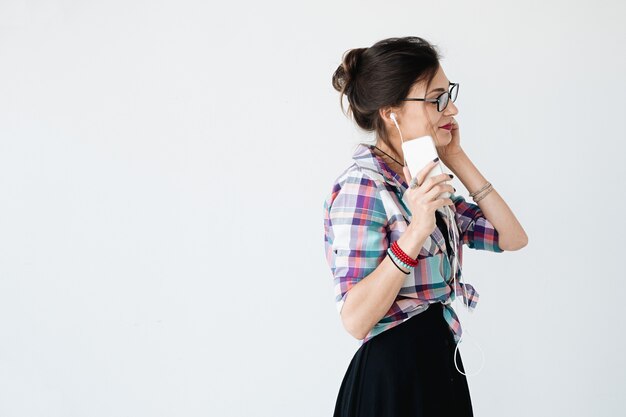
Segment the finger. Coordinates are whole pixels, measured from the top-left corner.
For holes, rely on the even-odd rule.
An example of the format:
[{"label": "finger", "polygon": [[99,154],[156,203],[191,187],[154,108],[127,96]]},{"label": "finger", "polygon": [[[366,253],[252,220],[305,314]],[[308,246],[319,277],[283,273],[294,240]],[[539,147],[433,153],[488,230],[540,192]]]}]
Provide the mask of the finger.
[{"label": "finger", "polygon": [[431,161],[417,173],[416,177],[417,176],[419,184],[423,184],[425,179],[430,171],[439,163],[439,157],[438,157],[434,159],[436,160]]},{"label": "finger", "polygon": [[451,194],[455,191],[453,186],[448,184],[435,184],[431,187],[430,188],[426,188],[427,190],[424,196],[429,200],[435,200],[440,194],[444,192],[448,192]]},{"label": "finger", "polygon": [[412,177],[409,170],[407,166],[403,166],[403,171],[405,178],[405,182],[406,180],[407,184],[411,182]]},{"label": "finger", "polygon": [[454,176],[451,174],[446,173],[442,173],[431,177],[425,180],[423,184],[424,185],[426,186],[426,189],[430,189],[432,186],[451,180]]},{"label": "finger", "polygon": [[437,199],[435,202],[438,208],[441,207],[448,205],[452,205],[455,203],[449,198],[439,198],[441,199]]},{"label": "finger", "polygon": [[[427,178],[421,183],[423,187],[423,188],[426,192],[436,185],[443,183],[452,179],[454,177],[450,175],[452,174],[443,173],[441,174],[435,175],[429,178]],[[445,184],[443,185],[447,185],[449,184]]]},{"label": "finger", "polygon": [[431,207],[433,207],[435,211],[439,208],[446,206],[449,206],[454,204],[452,200],[448,198],[440,198],[438,199],[437,199],[431,203]]},{"label": "finger", "polygon": [[443,173],[438,175],[433,177],[433,178],[437,183],[445,181],[448,181],[455,177],[452,175],[454,174]]}]

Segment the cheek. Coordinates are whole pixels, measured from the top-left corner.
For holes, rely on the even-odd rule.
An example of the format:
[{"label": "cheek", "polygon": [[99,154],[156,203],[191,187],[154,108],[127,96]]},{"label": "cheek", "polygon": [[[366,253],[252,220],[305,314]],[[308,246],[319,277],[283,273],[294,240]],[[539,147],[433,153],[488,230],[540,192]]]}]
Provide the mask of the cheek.
[{"label": "cheek", "polygon": [[410,132],[411,137],[415,137],[420,136],[427,134],[431,134],[431,129],[436,128],[440,125],[441,117],[441,113],[436,112],[436,108],[434,113],[431,111],[427,112],[417,111],[410,115],[410,124],[406,126],[408,132]]},{"label": "cheek", "polygon": [[424,132],[423,134],[431,134],[431,129],[436,128],[438,126],[436,121],[434,120],[424,120],[424,117],[417,122],[415,127],[417,131]]},{"label": "cheek", "polygon": [[[426,119],[425,115],[421,114],[422,115],[417,115],[411,119],[411,129],[414,131],[422,131],[427,130],[427,129],[430,124],[429,120]],[[427,117],[431,117],[430,115]]]},{"label": "cheek", "polygon": [[442,116],[443,112],[437,112],[436,110],[432,113],[431,114],[431,118],[433,126],[437,127],[440,126],[443,118]]}]

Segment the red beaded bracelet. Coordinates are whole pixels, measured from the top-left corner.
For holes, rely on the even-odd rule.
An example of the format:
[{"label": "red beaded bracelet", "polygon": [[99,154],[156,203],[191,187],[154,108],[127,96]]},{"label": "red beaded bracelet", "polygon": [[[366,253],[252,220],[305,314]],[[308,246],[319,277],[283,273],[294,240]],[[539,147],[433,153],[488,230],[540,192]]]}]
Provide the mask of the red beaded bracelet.
[{"label": "red beaded bracelet", "polygon": [[392,251],[400,260],[408,265],[413,267],[417,266],[418,262],[417,260],[412,258],[408,255],[401,249],[397,243],[397,241],[394,241],[391,246]]}]

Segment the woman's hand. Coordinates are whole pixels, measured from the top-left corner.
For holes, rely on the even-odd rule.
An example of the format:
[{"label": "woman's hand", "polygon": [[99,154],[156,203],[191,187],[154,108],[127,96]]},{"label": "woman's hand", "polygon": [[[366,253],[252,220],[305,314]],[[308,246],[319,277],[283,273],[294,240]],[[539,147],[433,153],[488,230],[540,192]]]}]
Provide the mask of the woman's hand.
[{"label": "woman's hand", "polygon": [[449,166],[448,162],[460,155],[464,152],[460,144],[460,140],[459,125],[453,117],[451,131],[452,139],[446,146],[436,147],[441,160],[446,166]]},{"label": "woman's hand", "polygon": [[412,215],[410,226],[420,232],[429,235],[433,232],[436,226],[435,210],[446,205],[452,205],[455,203],[449,198],[437,198],[437,196],[446,191],[453,193],[454,191],[453,185],[442,183],[451,179],[449,175],[445,173],[425,179],[430,171],[435,167],[438,162],[431,161],[416,174],[419,186],[415,188],[410,188],[411,179],[412,179],[409,169],[404,165],[403,170],[406,181],[409,185],[402,198],[408,205]]}]

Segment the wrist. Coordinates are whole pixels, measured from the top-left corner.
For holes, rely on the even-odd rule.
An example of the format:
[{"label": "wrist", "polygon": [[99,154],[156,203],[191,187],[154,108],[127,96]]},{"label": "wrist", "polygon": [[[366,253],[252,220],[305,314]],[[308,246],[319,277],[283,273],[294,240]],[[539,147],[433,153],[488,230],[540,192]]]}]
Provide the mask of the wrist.
[{"label": "wrist", "polygon": [[425,241],[430,234],[426,231],[418,228],[409,223],[409,225],[403,234],[398,238],[397,243],[401,250],[407,254],[411,258],[416,260],[422,248]]},{"label": "wrist", "polygon": [[407,235],[411,241],[421,241],[426,239],[430,234],[431,233],[427,231],[419,228],[415,223],[410,223],[405,231],[402,236]]},{"label": "wrist", "polygon": [[463,166],[469,159],[468,155],[460,148],[460,151],[455,153],[453,156],[449,156],[444,159],[442,157],[442,161],[455,175],[459,168]]}]

